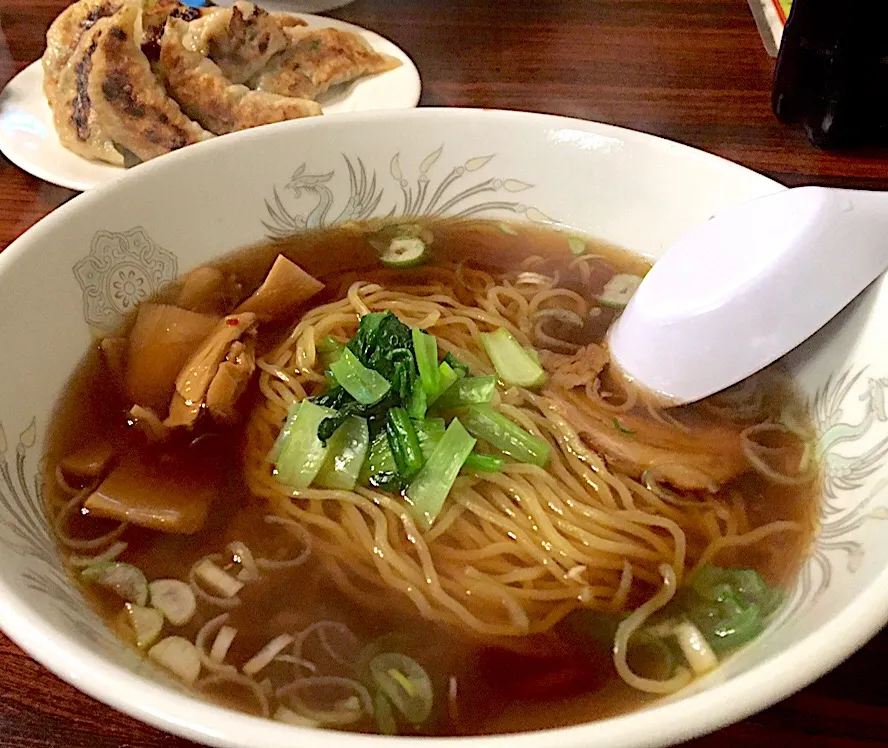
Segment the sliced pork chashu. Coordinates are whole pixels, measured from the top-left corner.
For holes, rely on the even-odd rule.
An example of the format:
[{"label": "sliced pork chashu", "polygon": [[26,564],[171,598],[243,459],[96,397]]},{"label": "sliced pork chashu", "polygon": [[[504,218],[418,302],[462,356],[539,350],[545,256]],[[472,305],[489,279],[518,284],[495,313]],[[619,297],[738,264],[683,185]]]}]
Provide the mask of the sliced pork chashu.
[{"label": "sliced pork chashu", "polygon": [[289,41],[287,48],[272,58],[263,70],[258,73],[248,84],[255,89],[285,96],[314,99],[335,85],[347,83],[364,76],[389,71],[401,65],[400,61],[393,57],[376,52],[364,38],[351,32],[330,28],[294,27],[283,30]]},{"label": "sliced pork chashu", "polygon": [[323,114],[321,108],[316,102],[252,90],[242,85],[232,83],[215,63],[195,49],[195,40],[186,22],[170,17],[161,41],[160,58],[157,66],[167,90],[176,100],[186,114],[214,133],[223,134],[261,125]]}]

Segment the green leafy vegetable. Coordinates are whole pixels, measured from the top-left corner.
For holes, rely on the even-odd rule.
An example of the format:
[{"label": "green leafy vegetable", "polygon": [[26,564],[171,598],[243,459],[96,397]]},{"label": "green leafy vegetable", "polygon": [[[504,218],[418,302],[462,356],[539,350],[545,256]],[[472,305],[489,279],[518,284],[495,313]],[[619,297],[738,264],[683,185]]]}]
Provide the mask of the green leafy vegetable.
[{"label": "green leafy vegetable", "polygon": [[327,336],[320,341],[317,345],[317,352],[322,365],[327,371],[333,363],[338,360],[345,347],[346,346],[331,336]]},{"label": "green leafy vegetable", "polygon": [[348,343],[347,346],[365,365],[376,348],[376,341],[378,334],[379,328],[387,313],[383,312],[372,312],[362,316],[360,320],[358,329],[356,333]]},{"label": "green leafy vegetable", "polygon": [[474,436],[488,443],[496,449],[520,462],[533,464],[544,467],[549,463],[551,449],[547,442],[531,434],[496,411],[488,405],[474,405],[467,408],[461,416],[467,430]]},{"label": "green leafy vegetable", "polygon": [[419,421],[414,421],[414,425],[419,439],[424,458],[427,460],[443,436],[446,430],[446,424],[444,419],[436,418],[430,418]]},{"label": "green leafy vegetable", "polygon": [[318,437],[318,428],[324,420],[335,414],[333,410],[316,404],[308,400],[291,406],[288,422],[289,432],[286,441],[282,444],[276,464],[276,476],[278,481],[294,488],[307,488],[316,477],[327,454],[327,449],[324,444]]},{"label": "green leafy vegetable", "polygon": [[437,348],[437,341],[434,336],[425,333],[415,328],[412,332],[412,343],[419,374],[423,388],[427,395],[434,395],[439,392],[440,385],[439,378],[439,366]]},{"label": "green leafy vegetable", "polygon": [[447,352],[443,359],[443,363],[446,363],[460,378],[469,375],[470,371],[468,366],[460,361],[453,353]]},{"label": "green leafy vegetable", "polygon": [[481,334],[481,341],[500,378],[504,383],[525,387],[538,387],[547,379],[545,373],[537,360],[527,352],[507,329],[500,328],[493,332]]},{"label": "green leafy vegetable", "polygon": [[389,445],[386,433],[382,431],[373,439],[367,456],[359,474],[359,481],[361,485],[373,487],[392,492],[400,490],[401,484],[397,467]]},{"label": "green leafy vegetable", "polygon": [[496,388],[496,377],[492,375],[467,377],[455,381],[435,402],[435,407],[439,409],[452,409],[464,407],[468,405],[489,403],[492,399]]},{"label": "green leafy vegetable", "polygon": [[423,456],[419,438],[413,425],[407,413],[403,408],[397,407],[389,409],[386,424],[386,434],[399,476],[404,481],[409,481],[415,477],[422,467],[425,461]]},{"label": "green leafy vegetable", "polygon": [[355,487],[361,469],[370,447],[369,429],[366,420],[350,415],[327,442],[327,455],[315,479],[317,485],[332,489],[351,490]]},{"label": "green leafy vegetable", "polygon": [[438,380],[438,389],[433,393],[429,393],[428,402],[430,406],[460,378],[456,371],[446,362],[441,362],[438,368],[439,379]]},{"label": "green leafy vegetable", "polygon": [[[332,409],[336,407],[327,403],[344,400],[344,404],[333,410],[333,414],[322,422],[318,429],[318,437],[324,444],[349,416],[353,415],[363,418],[367,421],[371,436],[374,437],[383,430],[388,410],[397,405],[400,401],[399,397],[391,391],[382,400],[372,405],[363,405],[359,403],[337,386],[327,394],[312,401],[318,404]],[[344,398],[337,398],[337,392],[343,392]]]},{"label": "green leafy vegetable", "polygon": [[425,417],[428,407],[428,396],[425,389],[422,384],[421,380],[417,379],[414,383],[412,393],[406,408],[411,418],[417,419],[421,419]]},{"label": "green leafy vegetable", "polygon": [[444,435],[415,479],[407,488],[405,496],[418,523],[425,529],[430,528],[439,514],[448,495],[465,461],[476,444],[476,440],[467,432],[458,419],[454,419],[448,427]]},{"label": "green leafy vegetable", "polygon": [[390,382],[378,372],[363,365],[353,352],[344,347],[339,358],[330,366],[330,370],[334,376],[338,384],[361,405],[371,405],[380,401],[388,392],[391,388]]},{"label": "green leafy vegetable", "polygon": [[413,384],[418,375],[413,351],[411,330],[391,312],[368,313],[362,317],[357,333],[346,346],[365,367],[379,373],[391,386],[389,393],[376,403],[368,404],[360,403],[341,386],[334,387],[322,396],[314,399],[317,404],[338,411],[319,426],[318,437],[323,442],[330,438],[348,416],[354,415],[366,419],[372,438],[384,428],[387,412],[392,407],[399,406],[409,398],[413,390]]},{"label": "green leafy vegetable", "polygon": [[362,317],[358,331],[347,347],[354,353],[365,366],[378,372],[393,384],[396,377],[395,365],[398,360],[414,361],[413,350],[412,331],[390,311],[380,313],[372,313]]},{"label": "green leafy vegetable", "polygon": [[469,455],[464,464],[464,469],[480,472],[501,472],[505,466],[505,460],[500,456],[474,452]]}]

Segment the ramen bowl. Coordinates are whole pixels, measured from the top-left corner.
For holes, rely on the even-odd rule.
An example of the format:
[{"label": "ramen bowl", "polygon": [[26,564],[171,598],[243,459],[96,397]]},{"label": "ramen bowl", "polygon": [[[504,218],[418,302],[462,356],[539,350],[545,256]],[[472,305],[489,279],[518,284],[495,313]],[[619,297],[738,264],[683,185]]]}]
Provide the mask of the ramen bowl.
[{"label": "ramen bowl", "polygon": [[[36,225],[0,255],[0,346],[6,355],[0,404],[0,628],[51,671],[102,702],[160,728],[210,745],[248,748],[302,746],[321,738],[311,730],[247,716],[196,700],[114,636],[86,604],[62,568],[40,503],[40,463],[53,405],[94,337],[115,329],[130,310],[184,272],[238,248],[273,238],[375,216],[437,214],[486,217],[576,230],[656,259],[677,237],[722,209],[783,188],[779,184],[724,160],[653,137],[605,125],[533,114],[488,111],[423,109],[406,112],[366,114],[258,128],[199,145],[140,166],[114,184],[76,198]],[[552,748],[664,746],[719,728],[776,702],[830,670],[880,629],[888,617],[888,546],[882,540],[888,517],[888,358],[880,333],[888,323],[888,290],[880,280],[831,324],[785,360],[815,419],[824,469],[820,531],[785,604],[763,635],[707,676],[673,696],[626,715],[555,730],[456,740],[475,746]],[[398,739],[327,731],[322,740],[332,748],[393,745]],[[451,744],[453,739],[421,738],[423,746]]]}]

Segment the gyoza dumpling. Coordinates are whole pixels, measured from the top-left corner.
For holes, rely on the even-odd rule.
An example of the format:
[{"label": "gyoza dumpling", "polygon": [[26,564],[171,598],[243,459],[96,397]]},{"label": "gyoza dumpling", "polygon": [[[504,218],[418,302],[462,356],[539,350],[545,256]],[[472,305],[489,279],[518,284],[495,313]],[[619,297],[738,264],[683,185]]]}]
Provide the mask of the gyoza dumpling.
[{"label": "gyoza dumpling", "polygon": [[315,102],[251,90],[245,86],[231,83],[214,62],[195,50],[193,38],[189,37],[189,24],[172,17],[168,22],[161,43],[160,59],[157,66],[169,94],[175,98],[184,112],[209,130],[217,134],[223,134],[260,125],[322,114],[321,107]]},{"label": "gyoza dumpling", "polygon": [[194,21],[223,10],[215,6],[194,7],[185,5],[176,0],[157,0],[153,3],[146,3],[142,15],[142,33],[141,44],[142,50],[150,61],[156,61],[159,56],[159,45],[167,20],[171,17],[180,18],[186,21]]},{"label": "gyoza dumpling", "polygon": [[58,85],[59,76],[74,52],[83,34],[92,28],[101,19],[112,15],[118,11],[124,0],[79,0],[65,9],[51,24],[46,35],[47,46],[42,59],[44,74],[44,89],[48,98],[50,90],[55,91]]},{"label": "gyoza dumpling", "polygon": [[384,72],[398,67],[402,63],[395,58],[376,52],[364,38],[354,33],[332,28],[293,27],[283,30],[289,40],[289,46],[269,61],[267,66],[248,83],[257,90],[288,96],[314,99],[332,86],[349,82],[366,75]]},{"label": "gyoza dumpling", "polygon": [[67,62],[58,72],[58,77],[53,80],[54,84],[45,85],[45,94],[53,114],[54,125],[60,142],[66,148],[88,159],[105,161],[118,166],[124,166],[124,159],[102,126],[94,109],[88,89],[90,75],[97,46],[96,36],[101,32],[100,24],[108,19],[104,17],[82,34],[73,52]]},{"label": "gyoza dumpling", "polygon": [[189,28],[189,36],[193,40],[192,48],[212,60],[217,65],[228,80],[234,83],[244,83],[262,69],[273,56],[288,46],[288,39],[277,17],[248,2],[238,1],[233,7],[220,10],[213,14],[192,23]]},{"label": "gyoza dumpling", "polygon": [[140,5],[137,1],[127,3],[116,15],[98,22],[93,39],[96,46],[88,79],[88,93],[101,127],[114,143],[144,161],[213,136],[183,114],[177,103],[170,98],[152,71],[150,64],[140,47]]}]

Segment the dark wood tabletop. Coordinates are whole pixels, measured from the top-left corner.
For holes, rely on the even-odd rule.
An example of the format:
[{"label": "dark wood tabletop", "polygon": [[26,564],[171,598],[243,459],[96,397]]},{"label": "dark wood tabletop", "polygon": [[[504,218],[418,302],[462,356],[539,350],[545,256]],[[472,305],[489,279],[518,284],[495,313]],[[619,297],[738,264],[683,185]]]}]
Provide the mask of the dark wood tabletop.
[{"label": "dark wood tabletop", "polygon": [[[393,40],[414,58],[423,79],[422,105],[486,107],[540,111],[589,119],[633,128],[685,143],[741,163],[789,185],[810,184],[888,189],[888,152],[829,154],[810,147],[802,133],[777,124],[769,108],[773,62],[766,54],[745,0],[381,0],[358,0],[330,15],[370,28]],[[888,631],[884,631],[850,660],[806,689],[761,714],[690,744],[696,748],[737,748],[751,746],[810,746],[814,748],[860,748],[888,744]],[[24,748],[107,748],[192,745],[138,723],[86,697],[43,669],[0,633],[0,746]],[[0,84],[43,54],[45,30],[67,0],[0,0]],[[27,175],[0,156],[0,249],[75,193]]]}]

